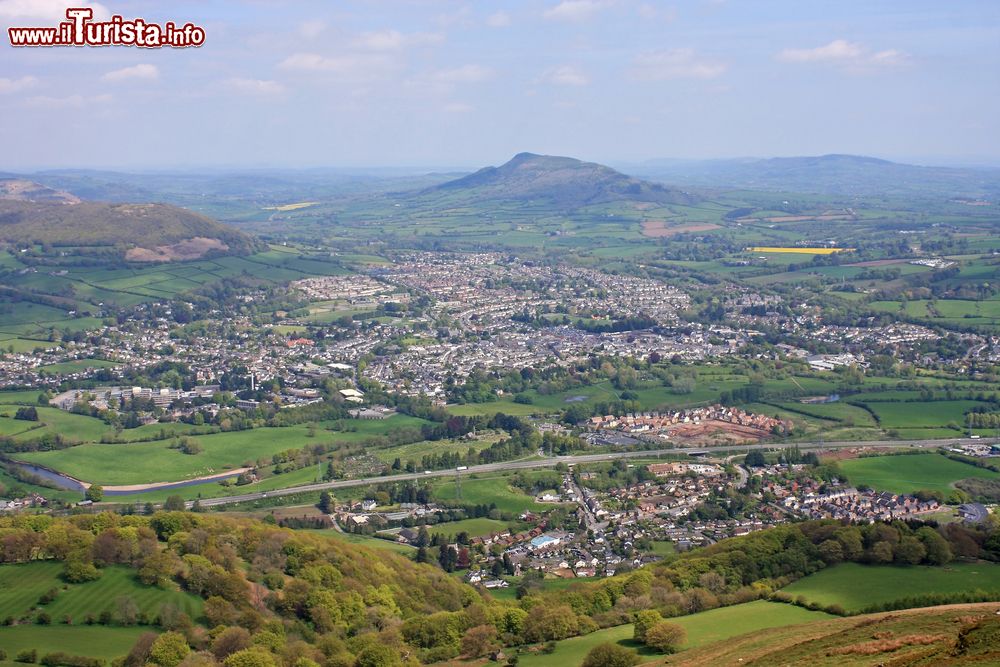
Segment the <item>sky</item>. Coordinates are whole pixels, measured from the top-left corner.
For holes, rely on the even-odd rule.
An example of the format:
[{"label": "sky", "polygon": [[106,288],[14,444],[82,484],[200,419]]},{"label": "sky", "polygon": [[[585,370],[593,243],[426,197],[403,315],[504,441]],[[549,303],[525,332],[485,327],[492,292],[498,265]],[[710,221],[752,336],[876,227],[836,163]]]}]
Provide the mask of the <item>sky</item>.
[{"label": "sky", "polygon": [[204,46],[186,49],[111,47],[12,48],[5,28],[55,25],[68,0],[0,0],[0,169],[19,171],[58,167],[136,169],[420,166],[464,169],[503,162],[521,150],[618,164],[665,158],[691,159],[852,153],[925,164],[1000,164],[1000,3],[996,0],[684,0],[551,0],[495,2],[434,0],[298,1],[265,0],[75,1],[72,6],[92,6],[96,15],[198,24],[207,31]]}]

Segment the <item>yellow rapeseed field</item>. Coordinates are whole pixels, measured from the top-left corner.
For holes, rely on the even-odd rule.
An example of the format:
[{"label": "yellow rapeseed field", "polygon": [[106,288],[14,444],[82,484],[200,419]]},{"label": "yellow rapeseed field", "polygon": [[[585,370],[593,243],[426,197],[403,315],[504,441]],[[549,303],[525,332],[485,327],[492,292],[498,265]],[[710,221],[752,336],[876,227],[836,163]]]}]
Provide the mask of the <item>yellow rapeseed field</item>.
[{"label": "yellow rapeseed field", "polygon": [[788,253],[811,254],[827,255],[839,252],[846,252],[853,251],[853,248],[838,248],[816,247],[752,247],[747,249],[753,252],[776,253]]},{"label": "yellow rapeseed field", "polygon": [[283,212],[291,211],[315,205],[319,202],[302,202],[300,203],[295,203],[271,207],[263,207],[267,210],[275,210]]}]

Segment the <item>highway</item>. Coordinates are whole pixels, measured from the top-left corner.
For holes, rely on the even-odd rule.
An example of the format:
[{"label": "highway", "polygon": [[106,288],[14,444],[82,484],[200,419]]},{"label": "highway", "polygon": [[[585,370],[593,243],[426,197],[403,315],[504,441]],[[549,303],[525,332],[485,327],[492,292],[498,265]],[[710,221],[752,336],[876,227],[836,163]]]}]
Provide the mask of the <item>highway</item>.
[{"label": "highway", "polygon": [[[200,506],[205,507],[217,506],[296,494],[300,493],[405,481],[485,473],[556,467],[560,464],[573,465],[618,459],[649,458],[673,454],[683,454],[690,451],[717,453],[747,452],[753,450],[776,450],[797,445],[802,450],[849,448],[854,447],[889,448],[913,447],[920,448],[932,448],[969,442],[965,439],[917,440],[770,443],[738,446],[722,446],[699,448],[675,448],[652,450],[614,452],[553,457],[543,459],[510,461],[471,466],[461,471],[450,469],[324,482],[273,490],[215,498],[200,499]],[[186,506],[190,508],[194,502],[188,501]]]}]

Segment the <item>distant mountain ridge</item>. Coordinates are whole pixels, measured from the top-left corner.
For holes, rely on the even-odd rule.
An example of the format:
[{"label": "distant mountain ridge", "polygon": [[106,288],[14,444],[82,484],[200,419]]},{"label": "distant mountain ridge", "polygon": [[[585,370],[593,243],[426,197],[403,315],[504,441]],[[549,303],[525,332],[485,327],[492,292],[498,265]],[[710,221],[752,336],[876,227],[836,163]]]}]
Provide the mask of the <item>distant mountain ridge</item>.
[{"label": "distant mountain ridge", "polygon": [[428,188],[422,193],[437,193],[448,192],[461,193],[471,201],[479,202],[494,200],[545,200],[566,208],[574,208],[616,201],[628,201],[658,203],[692,203],[697,197],[678,189],[628,176],[607,166],[567,157],[540,155],[524,152],[516,155],[508,162],[498,167],[486,167],[466,176]]},{"label": "distant mountain ridge", "polygon": [[910,165],[872,157],[841,154],[815,156],[696,161],[652,161],[628,166],[629,171],[643,177],[683,186],[750,189],[841,195],[887,195],[944,198],[1000,198],[1000,169],[977,169]]}]

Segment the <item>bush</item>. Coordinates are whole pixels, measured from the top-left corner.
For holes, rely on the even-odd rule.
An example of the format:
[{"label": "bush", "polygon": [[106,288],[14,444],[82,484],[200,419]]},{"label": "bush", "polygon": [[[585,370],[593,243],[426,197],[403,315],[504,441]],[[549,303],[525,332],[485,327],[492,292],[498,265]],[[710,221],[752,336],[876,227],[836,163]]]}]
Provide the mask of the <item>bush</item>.
[{"label": "bush", "polygon": [[26,649],[18,652],[15,657],[15,662],[27,663],[32,664],[37,662],[37,651],[34,649]]},{"label": "bush", "polygon": [[103,667],[105,661],[101,659],[97,659],[84,656],[78,656],[60,652],[53,652],[43,656],[40,662],[47,667]]},{"label": "bush", "polygon": [[606,642],[595,647],[589,652],[583,662],[581,667],[632,667],[641,661],[637,653],[616,643]]},{"label": "bush", "polygon": [[673,653],[680,649],[686,639],[686,631],[682,626],[665,621],[657,623],[647,630],[645,634],[645,641],[646,645],[663,653]]}]

